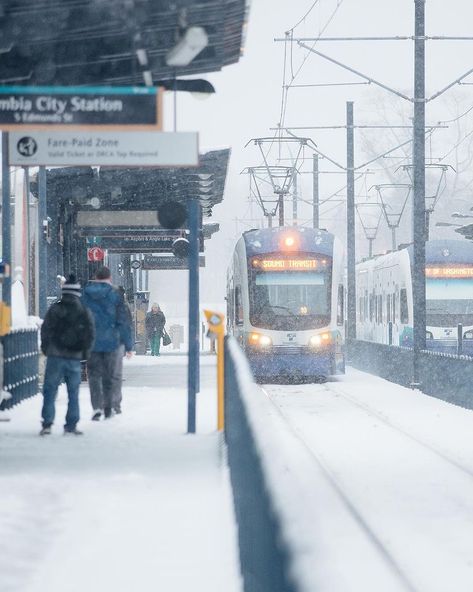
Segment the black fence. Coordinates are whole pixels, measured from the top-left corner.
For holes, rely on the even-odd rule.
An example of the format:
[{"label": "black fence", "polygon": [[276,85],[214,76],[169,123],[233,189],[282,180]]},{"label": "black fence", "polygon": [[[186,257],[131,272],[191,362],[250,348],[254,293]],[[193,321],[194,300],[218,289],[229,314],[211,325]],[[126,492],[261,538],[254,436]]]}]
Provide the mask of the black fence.
[{"label": "black fence", "polygon": [[0,339],[3,351],[3,390],[10,394],[11,398],[1,400],[0,410],[8,409],[18,404],[22,401],[37,394],[38,390],[39,366],[38,335],[38,329],[23,329],[12,331]]},{"label": "black fence", "polygon": [[238,526],[240,560],[245,592],[295,592],[296,589],[289,576],[289,556],[288,551],[281,541],[279,521],[273,507],[255,440],[242,394],[239,379],[243,373],[250,373],[244,364],[244,354],[237,348],[229,347],[229,341],[226,337],[225,350],[225,433],[236,517]]},{"label": "black fence", "polygon": [[[418,358],[418,371],[419,385],[415,385],[424,393],[449,402],[473,410],[473,357],[461,356],[428,351],[421,351]],[[406,387],[413,387],[414,363],[414,353],[412,349],[395,346],[384,345],[355,339],[347,344],[348,363],[355,368],[377,375],[390,381]]]}]

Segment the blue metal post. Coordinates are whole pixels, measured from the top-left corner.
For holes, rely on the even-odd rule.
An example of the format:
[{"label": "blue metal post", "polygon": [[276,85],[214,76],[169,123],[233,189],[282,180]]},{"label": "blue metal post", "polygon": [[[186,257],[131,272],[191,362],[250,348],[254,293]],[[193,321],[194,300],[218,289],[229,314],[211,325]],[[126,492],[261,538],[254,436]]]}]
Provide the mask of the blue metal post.
[{"label": "blue metal post", "polygon": [[44,166],[40,166],[38,174],[38,262],[38,314],[43,319],[47,309],[47,239],[45,223],[47,225],[46,178],[46,170]]},{"label": "blue metal post", "polygon": [[[8,132],[2,132],[2,261],[11,265],[12,261],[11,229],[10,182],[10,174],[8,156]],[[3,282],[2,291],[2,300],[9,306],[11,306],[11,277],[5,277]]]},{"label": "blue metal post", "polygon": [[190,199],[188,203],[189,247],[189,340],[188,363],[188,433],[195,433],[196,429],[196,395],[199,390],[199,236],[200,214],[200,202],[196,199]]}]

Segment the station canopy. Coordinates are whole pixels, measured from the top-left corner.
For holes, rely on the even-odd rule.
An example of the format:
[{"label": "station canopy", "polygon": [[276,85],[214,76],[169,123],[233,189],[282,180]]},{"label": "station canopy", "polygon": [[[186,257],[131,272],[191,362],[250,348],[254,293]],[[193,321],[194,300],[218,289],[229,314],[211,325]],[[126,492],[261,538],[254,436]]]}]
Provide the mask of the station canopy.
[{"label": "station canopy", "polygon": [[[246,14],[246,0],[3,0],[0,4],[0,85],[128,85],[143,84],[143,56],[154,83],[177,76],[216,71],[239,60]],[[176,68],[166,65],[166,55],[175,45],[186,29],[194,26],[203,27],[208,35],[208,45],[189,65]]]},{"label": "station canopy", "polygon": [[230,150],[225,149],[208,152],[200,155],[200,163],[198,167],[186,168],[140,169],[112,168],[70,167],[49,169],[47,173],[47,199],[57,201],[65,200],[77,210],[156,210],[164,203],[171,200],[185,203],[190,198],[198,198],[201,204],[203,216],[208,217],[212,215],[212,208],[223,200],[224,189]]}]

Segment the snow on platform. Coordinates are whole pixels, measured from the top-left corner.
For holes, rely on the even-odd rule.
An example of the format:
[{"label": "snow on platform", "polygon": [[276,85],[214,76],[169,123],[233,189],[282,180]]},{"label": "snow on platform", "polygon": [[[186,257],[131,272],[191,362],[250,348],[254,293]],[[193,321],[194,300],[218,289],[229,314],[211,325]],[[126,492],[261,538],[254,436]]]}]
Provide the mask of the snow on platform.
[{"label": "snow on platform", "polygon": [[278,455],[278,440],[284,451],[285,471],[293,481],[293,494],[283,483],[284,479],[273,465],[269,469],[286,517],[286,535],[298,550],[296,569],[307,590],[334,592],[374,592],[392,590],[426,592],[472,592],[473,581],[473,412],[351,369],[346,377],[321,385],[284,386],[267,384],[262,390],[268,395],[264,430],[273,431],[271,466]]},{"label": "snow on platform", "polygon": [[197,592],[239,592],[241,588],[231,490],[221,442],[216,433],[215,369],[211,360],[204,360],[202,376],[203,391],[198,397],[198,432],[196,436],[186,435],[186,358],[181,356],[163,356],[159,358],[137,357],[126,363],[124,389],[123,414],[106,421],[92,423],[88,389],[81,386],[82,437],[62,436],[66,395],[60,391],[53,436],[39,438],[41,396],[26,402],[9,413],[11,421],[0,426],[0,592],[183,592],[191,589]]}]

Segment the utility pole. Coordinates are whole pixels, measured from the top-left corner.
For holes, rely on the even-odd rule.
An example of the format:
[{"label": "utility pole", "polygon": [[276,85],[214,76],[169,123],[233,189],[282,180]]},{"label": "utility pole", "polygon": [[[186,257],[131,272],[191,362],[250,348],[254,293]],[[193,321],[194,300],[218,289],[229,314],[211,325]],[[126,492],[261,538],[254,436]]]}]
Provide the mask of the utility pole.
[{"label": "utility pole", "polygon": [[414,95],[413,166],[413,184],[414,188],[413,205],[413,278],[413,307],[414,311],[413,330],[414,365],[413,374],[413,387],[420,383],[419,369],[419,359],[421,350],[425,349],[426,329],[425,260],[426,221],[425,214],[425,64],[425,0],[415,0],[415,52]]},{"label": "utility pole", "polygon": [[355,176],[354,153],[354,115],[353,102],[347,102],[346,108],[347,120],[347,336],[347,340],[356,340],[356,271],[355,266],[356,262],[355,249]]},{"label": "utility pole", "polygon": [[293,190],[292,203],[293,209],[292,213],[293,221],[293,226],[297,226],[298,218],[298,183],[297,174],[298,174],[296,169],[294,169],[294,171],[293,176],[294,174],[293,183]]},{"label": "utility pole", "polygon": [[319,155],[314,152],[313,159],[313,228],[319,228],[319,165]]},{"label": "utility pole", "polygon": [[284,211],[284,196],[281,192],[279,195],[278,205],[279,217],[279,227],[283,227],[284,225],[285,220]]}]

